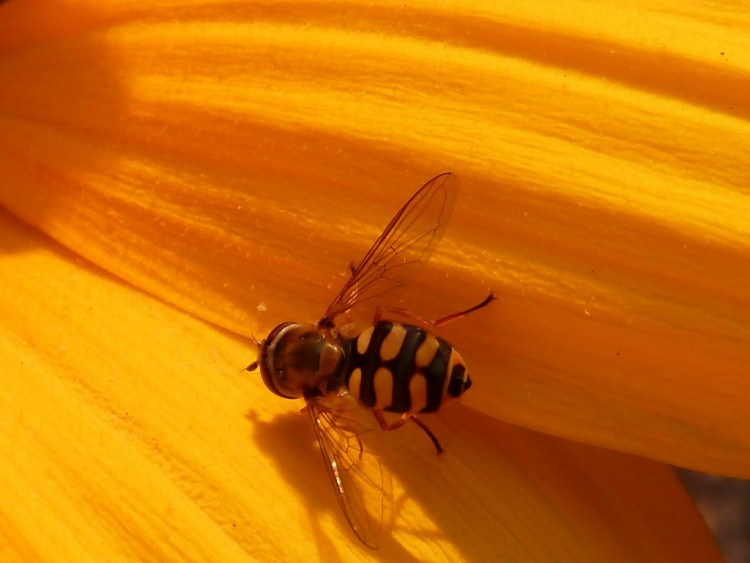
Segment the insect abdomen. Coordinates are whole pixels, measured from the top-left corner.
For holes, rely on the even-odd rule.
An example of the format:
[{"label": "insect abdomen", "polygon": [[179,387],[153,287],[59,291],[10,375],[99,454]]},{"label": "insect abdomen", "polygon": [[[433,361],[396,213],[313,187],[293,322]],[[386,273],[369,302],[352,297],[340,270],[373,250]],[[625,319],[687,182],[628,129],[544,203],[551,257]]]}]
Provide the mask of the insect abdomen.
[{"label": "insect abdomen", "polygon": [[451,345],[442,339],[417,326],[388,321],[381,321],[364,331],[351,342],[346,378],[347,387],[350,393],[359,399],[365,406],[399,413],[436,411],[465,392],[472,385],[463,359]]}]

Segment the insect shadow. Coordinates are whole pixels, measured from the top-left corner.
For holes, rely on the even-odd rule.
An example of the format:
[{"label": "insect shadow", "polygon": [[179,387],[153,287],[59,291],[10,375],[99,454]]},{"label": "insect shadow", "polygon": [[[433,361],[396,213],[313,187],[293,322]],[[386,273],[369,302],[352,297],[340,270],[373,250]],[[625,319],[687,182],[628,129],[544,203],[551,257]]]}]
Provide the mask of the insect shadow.
[{"label": "insect shadow", "polygon": [[[371,551],[357,541],[342,514],[329,484],[321,457],[320,450],[306,416],[294,411],[276,416],[268,421],[262,420],[255,411],[250,410],[245,416],[252,424],[255,443],[272,459],[284,480],[296,491],[307,512],[311,529],[316,539],[319,555],[328,560],[345,560],[336,556],[342,548],[328,537],[320,522],[323,517],[333,519],[340,528],[345,537],[351,536],[350,545],[345,547],[357,546],[376,558],[389,561],[396,559],[400,561],[419,561],[391,536],[390,522],[385,522],[379,538],[379,548]],[[398,518],[399,499],[396,499],[391,521]],[[387,464],[383,469],[385,478],[390,479],[390,472]],[[372,440],[366,446],[371,450]]]},{"label": "insect shadow", "polygon": [[[465,525],[470,527],[475,509],[494,498],[499,503],[506,493],[502,481],[493,482],[484,499],[467,499],[460,481],[456,483],[455,476],[466,473],[465,467],[487,462],[502,445],[507,429],[490,438],[482,428],[486,430],[488,417],[461,405],[455,405],[440,415],[423,418],[442,439],[447,451],[437,456],[433,446],[416,425],[408,425],[394,432],[373,431],[365,447],[379,456],[385,473],[401,484],[400,492],[393,499],[392,517],[379,536],[379,550],[370,550],[356,540],[340,510],[328,481],[317,442],[306,416],[294,410],[263,421],[255,411],[248,412],[245,417],[252,423],[253,438],[297,495],[308,515],[309,525],[316,539],[319,556],[326,560],[344,560],[347,549],[361,549],[380,560],[416,561],[420,560],[393,536],[393,531],[398,529],[399,535],[418,537],[421,541],[450,542],[466,561],[481,561],[487,555],[480,545],[497,541],[488,527],[469,535],[456,528],[456,510],[464,514]],[[349,545],[343,546],[330,539],[320,521],[324,518],[332,518],[345,537],[350,537]],[[402,514],[402,507],[408,502],[417,503],[430,522],[411,521]],[[502,464],[489,471],[502,475]]]}]

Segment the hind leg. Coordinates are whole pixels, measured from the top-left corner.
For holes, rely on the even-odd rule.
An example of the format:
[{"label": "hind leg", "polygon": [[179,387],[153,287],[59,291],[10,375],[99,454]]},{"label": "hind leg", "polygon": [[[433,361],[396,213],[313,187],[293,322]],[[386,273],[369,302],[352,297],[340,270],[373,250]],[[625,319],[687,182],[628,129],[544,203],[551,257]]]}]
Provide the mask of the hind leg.
[{"label": "hind leg", "polygon": [[411,420],[425,432],[432,442],[438,455],[444,451],[438,439],[430,429],[422,422],[418,419],[416,414],[412,413],[403,413],[399,419],[392,423],[387,423],[381,410],[373,409],[373,414],[382,431],[392,431],[402,427],[407,421]]},{"label": "hind leg", "polygon": [[492,301],[496,299],[494,292],[490,291],[489,295],[480,303],[465,310],[442,317],[436,320],[427,319],[411,312],[405,309],[388,307],[377,307],[372,324],[376,324],[385,317],[394,319],[399,318],[431,331],[453,321],[460,319],[473,312],[489,305]]}]

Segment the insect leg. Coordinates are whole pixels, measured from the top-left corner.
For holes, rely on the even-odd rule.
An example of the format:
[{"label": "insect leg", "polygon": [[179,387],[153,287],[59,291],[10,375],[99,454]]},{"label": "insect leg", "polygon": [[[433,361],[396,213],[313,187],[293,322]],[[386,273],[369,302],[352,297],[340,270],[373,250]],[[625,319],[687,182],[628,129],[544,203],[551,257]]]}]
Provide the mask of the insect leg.
[{"label": "insect leg", "polygon": [[405,413],[396,421],[392,423],[387,423],[381,410],[373,409],[372,412],[380,427],[384,431],[390,431],[395,430],[404,425],[407,421],[411,420],[425,432],[432,442],[438,455],[444,451],[438,439],[430,429],[422,422],[417,417],[414,413]]},{"label": "insect leg", "polygon": [[448,315],[435,320],[427,319],[404,309],[388,307],[377,307],[373,321],[374,325],[386,316],[391,317],[399,317],[407,320],[429,330],[433,330],[439,327],[464,317],[470,313],[485,307],[497,298],[492,290],[489,295],[480,303],[465,310]]},{"label": "insect leg", "polygon": [[438,455],[444,452],[439,440],[431,430],[420,420],[414,415],[412,415],[408,418],[415,423],[425,432],[432,442],[435,448]]},{"label": "insect leg", "polygon": [[485,307],[497,298],[496,297],[491,289],[489,294],[483,301],[478,304],[463,311],[446,316],[434,321],[434,326],[437,327],[441,326],[458,319],[462,318],[470,313]]}]

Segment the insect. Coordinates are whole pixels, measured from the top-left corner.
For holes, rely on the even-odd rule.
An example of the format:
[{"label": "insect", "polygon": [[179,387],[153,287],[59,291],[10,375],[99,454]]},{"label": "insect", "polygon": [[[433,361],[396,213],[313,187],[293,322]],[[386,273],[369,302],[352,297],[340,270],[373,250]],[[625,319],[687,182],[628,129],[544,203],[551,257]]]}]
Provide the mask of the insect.
[{"label": "insect", "polygon": [[[428,320],[402,309],[377,306],[371,326],[353,336],[344,335],[337,321],[364,303],[376,304],[384,295],[405,285],[428,259],[445,231],[456,200],[457,186],[451,173],[443,173],[429,180],[400,209],[359,263],[351,265],[351,275],[317,324],[285,322],[275,327],[264,340],[258,342],[258,359],[246,368],[249,372],[259,368],[264,383],[271,392],[288,399],[303,398],[338,502],[351,528],[365,545],[375,549],[384,511],[384,486],[377,459],[365,452],[359,437],[370,429],[350,415],[353,404],[370,409],[381,430],[395,430],[411,419],[428,435],[439,454],[442,448],[436,436],[417,418],[417,414],[436,411],[458,398],[471,387],[471,381],[464,360],[450,344],[433,333],[436,328],[488,305],[495,297],[492,291],[480,304],[436,320]],[[382,411],[402,414],[394,423],[387,423]]]}]

